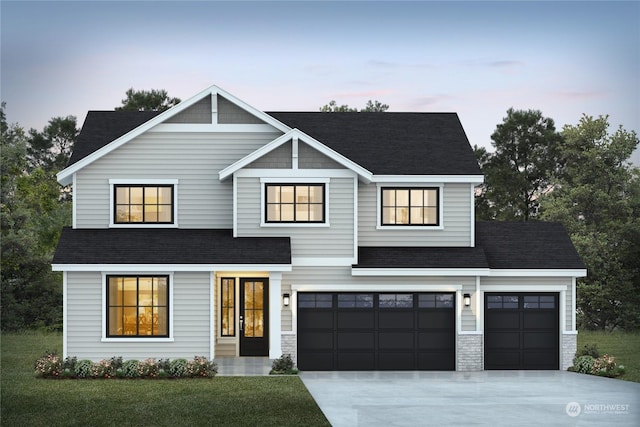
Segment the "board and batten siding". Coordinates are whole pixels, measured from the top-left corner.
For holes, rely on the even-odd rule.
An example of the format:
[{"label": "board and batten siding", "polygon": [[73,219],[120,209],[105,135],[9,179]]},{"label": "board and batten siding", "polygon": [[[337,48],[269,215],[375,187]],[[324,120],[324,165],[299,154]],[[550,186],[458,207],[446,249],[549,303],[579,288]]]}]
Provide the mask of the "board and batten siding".
[{"label": "board and batten siding", "polygon": [[249,177],[237,177],[237,236],[266,236],[271,237],[290,236],[292,258],[301,257],[321,258],[326,257],[354,257],[354,178],[330,178],[326,196],[329,201],[328,219],[330,226],[319,225],[318,227],[308,225],[296,226],[261,226],[261,193],[264,187],[259,178]]},{"label": "board and batten siding", "polygon": [[[483,286],[494,285],[501,285],[510,292],[558,292],[556,288],[561,288],[566,289],[565,294],[565,305],[560,307],[560,313],[561,319],[564,319],[564,326],[565,330],[574,330],[571,324],[572,316],[572,301],[574,297],[572,293],[572,278],[568,277],[481,277],[481,291]],[[562,301],[560,298],[559,302],[561,305]],[[550,290],[545,290],[546,286]],[[489,291],[492,292],[501,292],[499,291]]]},{"label": "board and batten siding", "polygon": [[111,207],[109,179],[178,179],[178,224],[180,228],[232,228],[232,179],[220,182],[218,172],[278,137],[280,133],[167,133],[151,132],[138,137],[77,172],[74,199],[76,206],[76,228],[108,228]]},{"label": "board and batten siding", "polygon": [[[358,222],[359,246],[454,246],[469,247],[471,243],[471,218],[472,210],[470,192],[470,184],[444,183],[441,199],[444,203],[441,221],[444,229],[431,229],[427,227],[423,230],[396,228],[398,229],[377,229],[379,218],[377,197],[379,187],[375,184],[367,184],[359,183],[358,206]],[[407,185],[388,184],[389,187]]]},{"label": "board and batten siding", "polygon": [[103,285],[101,272],[67,272],[67,355],[81,359],[97,360],[120,356],[126,359],[142,359],[150,357],[161,358],[192,358],[196,355],[209,355],[210,333],[209,329],[210,317],[209,311],[210,277],[209,273],[175,273],[171,284],[173,291],[173,336],[173,342],[144,342],[141,338],[131,342],[102,342],[103,334],[102,314],[106,308],[102,306]]}]

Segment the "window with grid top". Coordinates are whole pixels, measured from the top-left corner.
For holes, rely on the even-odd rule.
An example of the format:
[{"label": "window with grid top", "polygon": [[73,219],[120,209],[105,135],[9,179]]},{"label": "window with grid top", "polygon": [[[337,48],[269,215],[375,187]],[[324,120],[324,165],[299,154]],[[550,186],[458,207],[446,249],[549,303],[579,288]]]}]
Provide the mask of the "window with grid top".
[{"label": "window with grid top", "polygon": [[325,223],[325,184],[266,184],[265,189],[266,193],[265,202],[266,200],[265,223]]},{"label": "window with grid top", "polygon": [[174,185],[114,185],[115,203],[114,209],[115,213],[114,218],[116,224],[174,224],[174,219],[173,215],[174,211]]},{"label": "window with grid top", "polygon": [[439,226],[439,188],[382,188],[382,200],[381,207],[382,211],[381,222],[383,226]]}]

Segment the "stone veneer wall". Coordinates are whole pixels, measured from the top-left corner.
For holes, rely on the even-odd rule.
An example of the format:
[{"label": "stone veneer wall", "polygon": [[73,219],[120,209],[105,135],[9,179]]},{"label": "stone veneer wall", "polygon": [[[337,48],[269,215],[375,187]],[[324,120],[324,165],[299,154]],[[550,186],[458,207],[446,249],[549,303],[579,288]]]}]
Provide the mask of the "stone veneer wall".
[{"label": "stone veneer wall", "polygon": [[577,350],[577,334],[573,333],[573,334],[566,333],[561,335],[562,344],[562,355],[560,369],[563,370],[567,370],[573,363],[573,359]]},{"label": "stone veneer wall", "polygon": [[482,346],[483,334],[457,334],[456,371],[479,371],[483,370],[483,350]]},{"label": "stone veneer wall", "polygon": [[289,354],[294,362],[295,365],[297,365],[297,342],[295,334],[281,334],[281,346],[283,355]]}]

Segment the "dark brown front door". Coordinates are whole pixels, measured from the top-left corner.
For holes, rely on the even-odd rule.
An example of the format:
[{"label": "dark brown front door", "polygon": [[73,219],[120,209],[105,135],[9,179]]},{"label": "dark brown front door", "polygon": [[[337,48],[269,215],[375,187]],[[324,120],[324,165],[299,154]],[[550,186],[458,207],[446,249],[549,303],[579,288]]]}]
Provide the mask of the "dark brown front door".
[{"label": "dark brown front door", "polygon": [[240,300],[240,356],[268,356],[269,352],[268,325],[268,279],[262,278],[254,279],[241,279]]}]

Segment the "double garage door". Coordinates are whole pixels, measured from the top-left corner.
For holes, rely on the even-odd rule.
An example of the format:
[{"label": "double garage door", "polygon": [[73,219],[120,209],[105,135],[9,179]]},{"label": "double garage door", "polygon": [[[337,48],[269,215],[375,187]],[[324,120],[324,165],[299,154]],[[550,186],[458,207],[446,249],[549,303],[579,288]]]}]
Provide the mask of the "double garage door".
[{"label": "double garage door", "polygon": [[298,367],[303,370],[455,370],[455,294],[451,293],[298,293]]},{"label": "double garage door", "polygon": [[[298,366],[303,370],[455,370],[455,293],[298,293]],[[559,369],[559,297],[557,293],[484,293],[484,366],[486,370],[509,369]]]}]

